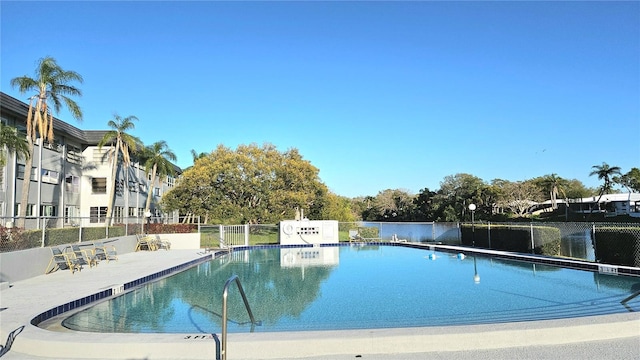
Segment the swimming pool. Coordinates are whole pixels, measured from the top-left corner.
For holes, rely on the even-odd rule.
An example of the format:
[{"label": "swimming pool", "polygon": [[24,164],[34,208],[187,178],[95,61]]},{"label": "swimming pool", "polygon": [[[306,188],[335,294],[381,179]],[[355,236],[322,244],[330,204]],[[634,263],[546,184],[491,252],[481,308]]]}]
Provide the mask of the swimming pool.
[{"label": "swimming pool", "polygon": [[454,253],[428,251],[398,246],[343,246],[291,248],[261,248],[238,251],[145,286],[72,315],[63,321],[64,326],[78,331],[141,333],[206,333],[219,332],[221,327],[221,294],[225,281],[234,274],[238,275],[255,316],[262,325],[252,326],[235,286],[229,289],[229,332],[259,332],[414,327],[495,323],[555,319],[627,312],[640,310],[640,299],[636,298],[623,305],[621,301],[639,288],[640,278],[610,275],[523,262],[476,256],[460,256]]}]

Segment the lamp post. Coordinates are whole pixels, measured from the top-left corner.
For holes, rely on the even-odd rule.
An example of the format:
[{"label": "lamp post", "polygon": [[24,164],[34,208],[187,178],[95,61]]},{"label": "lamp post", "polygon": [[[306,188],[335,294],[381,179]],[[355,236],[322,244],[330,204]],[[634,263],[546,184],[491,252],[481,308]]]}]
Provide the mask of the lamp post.
[{"label": "lamp post", "polygon": [[147,224],[146,235],[150,234],[149,233],[150,225],[151,212],[150,211],[146,211],[145,214]]},{"label": "lamp post", "polygon": [[12,236],[11,231],[12,233],[12,227],[13,229],[14,225],[12,221],[8,221],[6,224],[6,230],[7,228],[9,242],[13,241],[12,240]]},{"label": "lamp post", "polygon": [[468,208],[471,212],[472,218],[472,246],[475,247],[475,231],[474,218],[474,214],[476,209],[476,205],[472,203],[470,204],[469,204]]},{"label": "lamp post", "polygon": [[478,284],[480,281],[480,277],[477,271],[476,258],[476,256],[474,256],[474,275],[473,279],[474,283]]}]

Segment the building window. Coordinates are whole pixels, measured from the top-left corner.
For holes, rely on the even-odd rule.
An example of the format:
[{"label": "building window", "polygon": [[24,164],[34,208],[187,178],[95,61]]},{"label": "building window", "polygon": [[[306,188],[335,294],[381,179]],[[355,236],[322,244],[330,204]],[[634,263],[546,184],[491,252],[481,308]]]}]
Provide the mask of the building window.
[{"label": "building window", "polygon": [[77,176],[71,175],[67,175],[65,178],[65,188],[67,192],[75,193],[79,193],[80,182],[80,178]]},{"label": "building window", "polygon": [[49,217],[53,217],[57,216],[57,206],[55,205],[41,205],[40,209],[41,213],[40,211],[41,216]]},{"label": "building window", "polygon": [[42,182],[44,182],[54,184],[58,184],[59,180],[59,173],[56,171],[46,169],[42,169],[41,172],[41,176]]},{"label": "building window", "polygon": [[79,208],[74,206],[65,206],[64,219],[65,224],[70,224],[76,227],[79,223],[78,214],[79,216]]},{"label": "building window", "polygon": [[160,188],[156,187],[155,189],[154,187],[154,196],[159,196],[161,195]]},{"label": "building window", "polygon": [[173,187],[175,183],[175,179],[171,176],[167,176],[167,186],[169,187]]},{"label": "building window", "polygon": [[92,178],[92,193],[97,194],[105,194],[107,189],[107,182],[106,178]]},{"label": "building window", "polygon": [[[35,204],[28,204],[27,207],[26,216],[34,216]],[[18,203],[16,204],[15,205],[15,214],[20,214],[20,204]]]},{"label": "building window", "polygon": [[125,208],[116,206],[116,207],[113,208],[113,215],[114,223],[119,223],[119,224],[123,223],[123,217],[124,209]]},{"label": "building window", "polygon": [[107,209],[107,207],[90,207],[90,222],[93,223],[104,223],[106,219]]},{"label": "building window", "polygon": [[[17,165],[16,173],[16,177],[19,179],[24,179],[25,171],[25,165],[21,164]],[[37,179],[37,169],[34,167],[32,167],[30,180],[32,181],[36,181]]]},{"label": "building window", "polygon": [[109,158],[108,153],[111,149],[111,147],[103,147],[102,149],[96,148],[93,149],[93,161],[97,163],[105,163],[108,159]]},{"label": "building window", "polygon": [[137,217],[137,208],[133,207],[129,207],[128,212],[128,216],[131,217]]}]

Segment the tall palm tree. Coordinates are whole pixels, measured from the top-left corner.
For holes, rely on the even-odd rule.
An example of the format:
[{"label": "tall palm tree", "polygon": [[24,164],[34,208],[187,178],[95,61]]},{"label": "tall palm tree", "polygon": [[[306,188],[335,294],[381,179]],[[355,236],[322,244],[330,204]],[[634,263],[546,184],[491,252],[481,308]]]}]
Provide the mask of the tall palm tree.
[{"label": "tall palm tree", "polygon": [[[610,167],[607,163],[603,162],[602,165],[596,165],[592,166],[592,171],[589,176],[597,175],[599,180],[603,180],[604,182],[600,188],[599,197],[597,201],[598,206],[603,195],[611,191],[613,183],[612,177],[616,175],[621,175],[621,168],[617,166]],[[592,208],[589,215],[591,215],[593,208]]]},{"label": "tall palm tree", "polygon": [[166,176],[174,174],[174,166],[171,161],[176,161],[177,157],[168,146],[165,141],[158,141],[146,147],[144,152],[145,166],[145,172],[152,176],[148,189],[147,199],[145,209],[145,214],[149,213],[151,201],[153,194],[153,187],[156,182],[156,178],[158,175],[161,182]]},{"label": "tall palm tree", "polygon": [[19,218],[17,223],[18,227],[24,227],[27,208],[30,183],[30,174],[33,163],[33,154],[35,144],[40,137],[40,145],[42,145],[42,139],[53,142],[53,117],[51,105],[57,114],[63,103],[75,119],[82,120],[82,112],[77,103],[68,96],[82,96],[81,90],[69,84],[75,81],[82,83],[83,79],[81,75],[73,71],[63,70],[52,57],[44,57],[39,60],[35,72],[35,78],[25,76],[13,78],[10,82],[12,87],[17,87],[20,93],[35,92],[29,99],[29,107],[26,122],[29,155],[25,161],[25,175],[23,181]]},{"label": "tall palm tree", "polygon": [[5,166],[7,158],[7,154],[15,152],[18,158],[24,157],[25,159],[30,156],[28,144],[26,138],[23,136],[18,134],[16,128],[0,123],[0,168]]},{"label": "tall palm tree", "polygon": [[107,210],[106,219],[106,226],[110,226],[112,219],[112,211],[115,199],[116,181],[116,176],[118,167],[121,163],[124,167],[130,166],[130,151],[136,151],[140,140],[136,137],[126,133],[136,127],[133,122],[139,119],[134,116],[130,116],[123,118],[114,113],[114,119],[110,120],[107,125],[112,129],[105,134],[98,144],[100,150],[105,144],[111,147],[108,153],[108,157],[112,168]]}]

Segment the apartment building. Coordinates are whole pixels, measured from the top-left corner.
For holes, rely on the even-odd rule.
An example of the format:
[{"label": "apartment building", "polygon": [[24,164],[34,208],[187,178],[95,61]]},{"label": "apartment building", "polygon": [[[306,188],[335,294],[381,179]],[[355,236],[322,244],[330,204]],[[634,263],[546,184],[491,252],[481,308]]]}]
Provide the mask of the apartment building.
[{"label": "apartment building", "polygon": [[[39,139],[34,149],[32,169],[25,169],[25,159],[19,159],[12,153],[7,154],[7,161],[0,175],[0,218],[2,224],[15,220],[19,213],[24,177],[29,175],[30,181],[26,228],[74,226],[105,226],[112,171],[107,154],[109,149],[106,145],[99,149],[97,144],[109,130],[82,130],[54,117],[54,141],[50,143]],[[144,210],[148,196],[152,196],[150,209],[152,220],[175,222],[178,215],[162,213],[158,205],[163,194],[174,186],[175,178],[181,173],[181,169],[175,165],[175,175],[161,180],[156,177],[156,183],[151,184],[151,176],[145,173],[143,164],[135,163],[128,167],[118,167],[116,175],[116,189],[113,213],[113,223],[139,223],[145,219]],[[29,105],[0,91],[0,115],[2,123],[16,128],[26,136],[26,118]]]}]

